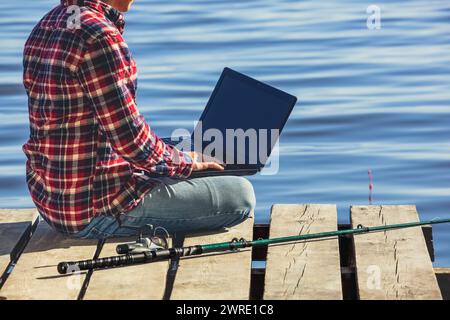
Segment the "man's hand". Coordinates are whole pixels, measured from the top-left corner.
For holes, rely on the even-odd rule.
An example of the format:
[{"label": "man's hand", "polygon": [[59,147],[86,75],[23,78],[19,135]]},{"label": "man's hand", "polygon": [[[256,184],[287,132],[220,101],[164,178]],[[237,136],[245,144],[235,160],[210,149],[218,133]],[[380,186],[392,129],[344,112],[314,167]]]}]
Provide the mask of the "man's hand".
[{"label": "man's hand", "polygon": [[196,152],[187,152],[187,153],[193,160],[192,171],[201,171],[209,169],[217,170],[222,171],[224,170],[224,165],[214,158],[206,156]]}]

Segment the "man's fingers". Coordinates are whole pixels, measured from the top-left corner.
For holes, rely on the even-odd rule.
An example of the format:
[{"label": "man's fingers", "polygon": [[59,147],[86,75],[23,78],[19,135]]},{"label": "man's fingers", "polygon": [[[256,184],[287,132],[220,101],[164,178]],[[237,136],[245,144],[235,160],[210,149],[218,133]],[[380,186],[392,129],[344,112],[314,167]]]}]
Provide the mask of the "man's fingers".
[{"label": "man's fingers", "polygon": [[200,165],[202,165],[202,170],[210,169],[222,171],[224,170],[224,167],[218,163],[212,162],[204,162]]},{"label": "man's fingers", "polygon": [[204,162],[210,162],[217,163],[223,166],[224,165],[223,162],[216,158],[210,156],[204,155],[201,156],[203,157],[202,160]]},{"label": "man's fingers", "polygon": [[217,170],[222,171],[224,170],[224,164],[222,163],[217,159],[213,157],[204,155],[196,152],[190,152],[189,154],[193,160],[194,164],[193,165],[193,170],[196,171],[201,171],[209,169]]}]

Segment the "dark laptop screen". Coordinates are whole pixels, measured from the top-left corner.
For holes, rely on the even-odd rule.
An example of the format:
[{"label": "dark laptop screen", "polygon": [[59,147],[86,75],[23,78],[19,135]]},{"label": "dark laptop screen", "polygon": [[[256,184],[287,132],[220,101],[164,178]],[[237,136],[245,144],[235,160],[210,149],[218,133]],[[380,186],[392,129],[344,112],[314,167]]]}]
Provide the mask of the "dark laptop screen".
[{"label": "dark laptop screen", "polygon": [[[201,130],[203,134],[203,140],[211,140],[203,142],[203,150],[207,150],[211,154],[229,164],[231,159],[234,164],[242,164],[243,160],[247,164],[264,164],[276,142],[277,134],[270,129],[277,129],[281,131],[296,101],[295,97],[227,68],[223,72],[201,117],[199,124],[196,129],[197,133]],[[223,139],[217,139],[217,135],[220,131]],[[212,148],[216,146],[222,145],[222,148]],[[217,129],[212,131],[207,129]],[[234,154],[230,155],[231,150]]]}]

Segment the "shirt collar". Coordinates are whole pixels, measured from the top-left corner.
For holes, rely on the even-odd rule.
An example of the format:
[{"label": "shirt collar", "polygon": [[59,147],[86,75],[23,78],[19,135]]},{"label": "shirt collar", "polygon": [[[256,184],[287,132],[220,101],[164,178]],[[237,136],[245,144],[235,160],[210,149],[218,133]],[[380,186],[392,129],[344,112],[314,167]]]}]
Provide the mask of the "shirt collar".
[{"label": "shirt collar", "polygon": [[108,4],[100,0],[61,0],[61,4],[65,6],[75,5],[88,7],[94,9],[102,14],[116,26],[120,33],[123,33],[124,28],[125,24],[124,18],[122,13]]}]

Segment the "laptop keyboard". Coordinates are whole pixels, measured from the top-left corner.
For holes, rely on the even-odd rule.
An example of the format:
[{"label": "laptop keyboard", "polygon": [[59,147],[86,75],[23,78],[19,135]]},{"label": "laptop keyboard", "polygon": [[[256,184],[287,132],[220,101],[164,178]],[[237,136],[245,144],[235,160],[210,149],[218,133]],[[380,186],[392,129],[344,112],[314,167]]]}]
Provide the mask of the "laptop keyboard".
[{"label": "laptop keyboard", "polygon": [[[230,171],[253,170],[258,171],[263,167],[260,165],[252,164],[227,164],[224,168],[228,171]],[[194,144],[192,140],[189,137],[183,138],[172,140],[172,138],[168,137],[161,138],[161,140],[165,143],[170,145],[175,146],[180,143],[184,140],[191,140],[189,141],[184,141],[186,144],[190,142],[190,150],[194,150]],[[206,170],[209,171],[213,172],[216,170]],[[183,146],[185,146],[184,143]]]}]

